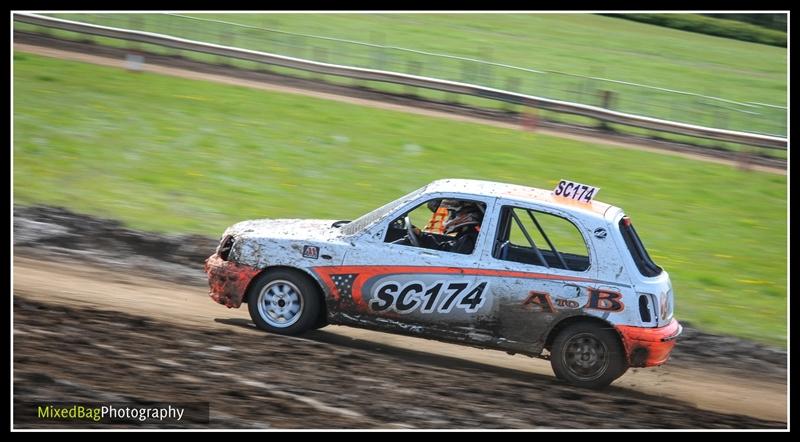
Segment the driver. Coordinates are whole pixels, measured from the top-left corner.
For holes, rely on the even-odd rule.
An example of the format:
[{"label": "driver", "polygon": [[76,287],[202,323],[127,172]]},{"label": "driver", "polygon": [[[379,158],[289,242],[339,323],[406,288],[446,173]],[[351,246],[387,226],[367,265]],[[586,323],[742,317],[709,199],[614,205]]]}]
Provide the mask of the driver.
[{"label": "driver", "polygon": [[448,210],[449,216],[443,225],[445,233],[454,237],[440,245],[439,249],[455,253],[468,254],[473,251],[478,235],[483,218],[484,212],[483,207],[479,204],[467,201],[443,200],[441,205]]}]

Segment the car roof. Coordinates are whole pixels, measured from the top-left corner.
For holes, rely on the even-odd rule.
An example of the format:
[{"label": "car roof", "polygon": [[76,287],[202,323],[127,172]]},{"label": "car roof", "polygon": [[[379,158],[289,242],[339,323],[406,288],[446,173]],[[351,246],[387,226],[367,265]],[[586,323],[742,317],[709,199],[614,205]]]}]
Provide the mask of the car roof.
[{"label": "car roof", "polygon": [[556,208],[560,208],[574,212],[578,211],[588,215],[603,217],[622,209],[608,204],[593,200],[589,203],[583,203],[574,200],[553,195],[552,191],[533,187],[489,181],[465,179],[442,179],[430,183],[425,189],[425,193],[443,192],[448,193],[461,193],[494,197],[500,197],[525,203],[532,202]]}]

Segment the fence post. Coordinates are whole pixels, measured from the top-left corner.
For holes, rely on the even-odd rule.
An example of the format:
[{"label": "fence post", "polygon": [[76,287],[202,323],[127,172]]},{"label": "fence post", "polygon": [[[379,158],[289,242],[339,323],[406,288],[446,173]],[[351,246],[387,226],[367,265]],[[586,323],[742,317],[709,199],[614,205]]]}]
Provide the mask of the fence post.
[{"label": "fence post", "polygon": [[371,51],[373,55],[373,60],[374,68],[381,70],[384,70],[385,56],[385,34],[381,32],[375,31],[370,31],[370,39],[372,43],[378,47],[372,47]]},{"label": "fence post", "polygon": [[[601,102],[601,106],[605,109],[612,109],[616,96],[615,92],[608,90],[601,90],[600,93]],[[599,120],[599,129],[607,131],[613,131],[606,121]]]},{"label": "fence post", "polygon": [[[232,40],[231,33],[226,29],[221,29],[219,38],[220,40],[220,44],[224,46],[232,46]],[[217,63],[221,65],[228,65],[226,57],[222,56],[217,56]]]},{"label": "fence post", "polygon": [[492,62],[492,57],[493,53],[491,48],[484,48],[481,52],[482,54],[480,58],[485,62],[480,64],[480,72],[483,82],[486,86],[493,87],[493,67],[490,63]]},{"label": "fence post", "polygon": [[738,169],[744,171],[748,171],[752,170],[752,160],[750,152],[751,149],[745,146],[740,146],[740,150],[737,152],[736,157],[737,161],[736,162]]},{"label": "fence post", "polygon": [[[313,58],[316,61],[324,63],[328,63],[328,51],[326,47],[313,46],[312,50]],[[315,77],[320,81],[324,81],[324,74],[316,74]]]},{"label": "fence post", "polygon": [[[173,33],[173,24],[176,17],[165,15],[165,34],[174,36],[179,34]],[[164,51],[164,55],[168,56],[173,55],[178,55],[179,50],[175,49],[165,48]]]},{"label": "fence post", "polygon": [[[514,92],[519,92],[520,88],[521,81],[519,77],[506,77],[506,83],[505,87],[507,91]],[[504,102],[504,108],[509,112],[513,112],[515,107],[513,103],[508,102]]]},{"label": "fence post", "polygon": [[[53,37],[55,29],[50,27],[44,26],[33,25],[32,32],[37,34],[42,35],[46,37]],[[14,21],[13,25],[12,23],[12,29],[17,30],[13,28],[17,23],[17,21]]]},{"label": "fence post", "polygon": [[523,110],[521,118],[522,128],[524,130],[535,132],[538,127],[539,123],[538,109],[533,107],[525,106]]},{"label": "fence post", "polygon": [[[130,29],[138,30],[141,29],[142,20],[140,16],[136,14],[131,14],[129,17],[129,23]],[[134,41],[128,40],[128,48],[132,50],[139,50],[141,47],[139,43]]]},{"label": "fence post", "polygon": [[470,84],[472,81],[473,74],[472,74],[474,63],[466,60],[463,60],[461,64],[461,82]]},{"label": "fence post", "polygon": [[302,58],[303,54],[302,50],[304,41],[302,41],[303,37],[294,35],[289,37],[289,47],[286,55],[295,57]]},{"label": "fence post", "polygon": [[[422,63],[416,60],[407,60],[407,67],[406,72],[411,75],[417,76],[420,74],[422,67]],[[412,86],[406,86],[406,91],[408,95],[416,95],[416,87]]]},{"label": "fence post", "polygon": [[674,121],[678,121],[676,120],[677,108],[676,102],[673,98],[673,100],[670,100],[670,119]]},{"label": "fence post", "polygon": [[[544,72],[541,83],[541,90],[539,91],[539,95],[546,98],[553,98],[552,94],[551,94],[549,89],[550,77],[550,73]],[[535,87],[531,92],[536,92]]]},{"label": "fence post", "polygon": [[583,100],[584,94],[585,96],[589,89],[589,84],[590,80],[584,78],[584,81],[578,83],[576,90],[576,103],[587,104]]},{"label": "fence post", "polygon": [[[459,95],[451,92],[445,92],[445,101],[452,104],[459,105]],[[467,63],[462,61],[460,65],[461,67],[461,82],[466,82],[465,77],[464,70]]]},{"label": "fence post", "polygon": [[[82,41],[90,44],[94,44],[96,43],[95,36],[90,34],[88,35],[83,35],[83,37]],[[88,14],[85,16],[89,18],[84,20],[88,22],[90,23],[94,23],[93,22],[92,18],[93,14]]]},{"label": "fence post", "polygon": [[721,106],[716,106],[715,113],[715,124],[718,128],[723,129],[727,129],[728,123],[727,125],[728,119],[728,112],[723,112]]}]

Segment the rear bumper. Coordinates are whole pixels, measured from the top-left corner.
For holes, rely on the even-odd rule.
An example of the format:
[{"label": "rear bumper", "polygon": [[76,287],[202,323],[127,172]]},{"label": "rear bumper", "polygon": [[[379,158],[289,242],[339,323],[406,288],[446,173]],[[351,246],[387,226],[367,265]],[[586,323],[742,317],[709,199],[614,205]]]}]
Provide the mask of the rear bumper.
[{"label": "rear bumper", "polygon": [[649,328],[629,326],[615,326],[622,339],[630,367],[645,367],[661,365],[667,361],[678,337],[682,332],[682,326],[674,319],[666,326],[655,328]]},{"label": "rear bumper", "polygon": [[251,281],[260,271],[260,269],[223,260],[216,253],[205,260],[204,270],[208,276],[210,291],[209,295],[216,302],[231,308],[238,308],[242,303],[248,287]]}]

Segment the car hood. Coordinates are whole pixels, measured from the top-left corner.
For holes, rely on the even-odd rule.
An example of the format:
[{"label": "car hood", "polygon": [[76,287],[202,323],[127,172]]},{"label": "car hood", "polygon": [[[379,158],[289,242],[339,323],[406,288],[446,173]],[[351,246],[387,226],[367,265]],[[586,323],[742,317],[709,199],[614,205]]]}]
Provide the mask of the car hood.
[{"label": "car hood", "polygon": [[314,241],[323,241],[342,236],[340,229],[331,226],[336,220],[279,219],[261,219],[240,222],[228,228],[223,235],[232,235],[238,238],[247,238],[256,239],[260,238],[277,239],[298,239]]}]

